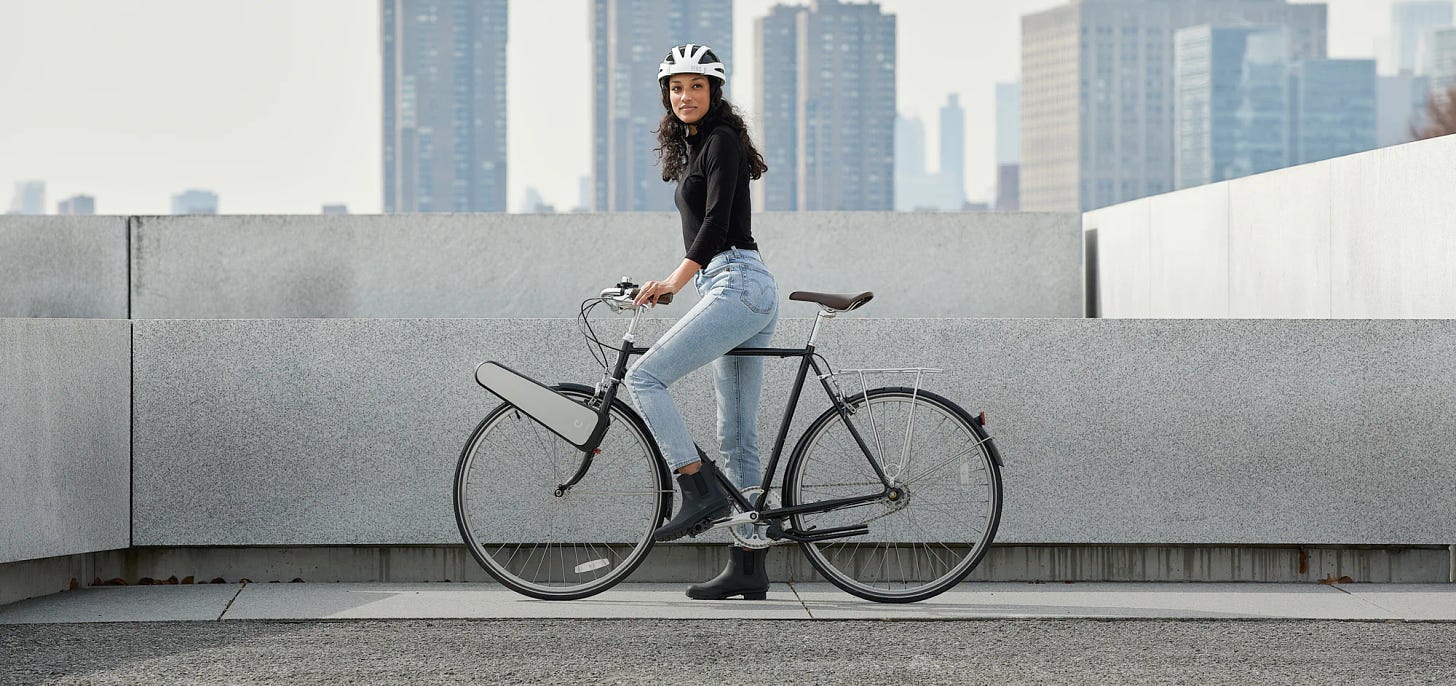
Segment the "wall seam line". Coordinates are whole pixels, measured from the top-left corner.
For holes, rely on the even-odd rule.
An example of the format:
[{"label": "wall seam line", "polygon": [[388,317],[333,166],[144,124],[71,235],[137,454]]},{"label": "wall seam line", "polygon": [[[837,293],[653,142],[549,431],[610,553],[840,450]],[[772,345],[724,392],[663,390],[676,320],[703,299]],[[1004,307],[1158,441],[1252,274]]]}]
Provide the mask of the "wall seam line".
[{"label": "wall seam line", "polygon": [[133,548],[135,539],[135,440],[136,436],[135,347],[135,324],[133,319],[132,278],[133,274],[132,247],[132,238],[138,220],[136,216],[128,216],[126,223],[127,296],[129,392],[128,425],[128,549]]},{"label": "wall seam line", "polygon": [[136,411],[135,372],[135,328],[134,321],[128,319],[129,367],[129,405],[128,420],[129,424],[128,441],[128,548],[134,547],[135,533],[134,529],[135,521],[135,461]]}]

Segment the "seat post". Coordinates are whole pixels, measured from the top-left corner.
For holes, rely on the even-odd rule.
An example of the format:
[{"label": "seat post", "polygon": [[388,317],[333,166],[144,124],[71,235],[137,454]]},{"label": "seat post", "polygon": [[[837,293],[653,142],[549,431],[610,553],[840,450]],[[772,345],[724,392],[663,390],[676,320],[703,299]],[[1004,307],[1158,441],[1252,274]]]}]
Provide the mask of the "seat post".
[{"label": "seat post", "polygon": [[824,306],[817,315],[807,345],[811,347],[815,345],[821,324],[825,320],[834,318],[838,312]]}]

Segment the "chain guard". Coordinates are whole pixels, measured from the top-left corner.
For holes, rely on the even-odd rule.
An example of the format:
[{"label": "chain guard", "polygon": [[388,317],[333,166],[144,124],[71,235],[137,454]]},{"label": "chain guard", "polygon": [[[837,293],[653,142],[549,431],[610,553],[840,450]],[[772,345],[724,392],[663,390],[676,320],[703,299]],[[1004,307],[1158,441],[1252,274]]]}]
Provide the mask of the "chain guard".
[{"label": "chain guard", "polygon": [[[742,536],[738,526],[727,527],[736,546],[756,550],[765,549],[772,546],[793,543],[789,540],[772,540],[767,537],[767,522],[760,522],[753,526],[752,536],[746,537]],[[764,490],[759,487],[749,487],[741,491],[745,498],[754,502]],[[778,489],[772,489],[764,506],[768,509],[779,508],[780,502],[775,492]]]}]

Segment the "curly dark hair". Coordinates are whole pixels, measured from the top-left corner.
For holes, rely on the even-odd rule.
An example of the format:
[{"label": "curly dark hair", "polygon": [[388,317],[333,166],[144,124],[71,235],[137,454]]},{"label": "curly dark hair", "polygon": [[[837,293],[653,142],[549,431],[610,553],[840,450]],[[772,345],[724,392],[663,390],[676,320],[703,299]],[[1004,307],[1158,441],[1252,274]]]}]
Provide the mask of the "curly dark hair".
[{"label": "curly dark hair", "polygon": [[[666,112],[656,132],[658,145],[654,150],[662,170],[662,177],[665,182],[674,182],[682,175],[687,163],[687,126],[672,111],[669,88],[664,82],[661,88],[661,100]],[[728,125],[739,134],[739,139],[748,159],[750,179],[759,180],[768,168],[763,157],[752,142],[747,126],[737,108],[723,97],[722,88],[716,79],[710,79],[710,106],[700,124],[712,122]]]}]

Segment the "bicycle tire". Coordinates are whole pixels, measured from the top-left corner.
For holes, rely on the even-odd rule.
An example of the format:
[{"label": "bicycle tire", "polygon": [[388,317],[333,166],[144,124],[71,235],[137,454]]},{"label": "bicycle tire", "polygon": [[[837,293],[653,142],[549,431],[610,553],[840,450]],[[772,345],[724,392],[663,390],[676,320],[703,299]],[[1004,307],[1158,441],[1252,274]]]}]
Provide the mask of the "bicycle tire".
[{"label": "bicycle tire", "polygon": [[[799,544],[817,573],[842,590],[868,600],[887,603],[917,602],[937,595],[960,583],[982,560],[994,540],[1003,503],[999,453],[982,425],[960,406],[936,393],[904,387],[883,387],[846,398],[856,418],[871,419],[871,411],[879,415],[874,422],[855,420],[855,426],[871,449],[881,456],[882,467],[894,483],[905,486],[907,495],[898,505],[883,501],[830,512],[790,516],[790,523],[798,531],[864,525],[872,527],[867,536]],[[819,500],[868,494],[883,488],[835,409],[831,408],[815,420],[797,442],[786,469],[784,495],[785,505],[803,505]],[[909,431],[913,451],[904,447],[899,463],[891,463],[891,450],[883,447],[886,432],[893,434],[896,416],[889,403],[902,404],[907,425],[910,407],[926,421],[937,420],[940,426]],[[935,501],[960,491],[970,496],[985,496],[964,530],[960,521],[918,522],[911,514],[939,513],[952,503]],[[955,451],[948,460],[937,456],[931,466],[911,461],[947,437],[957,439],[945,452]],[[941,467],[955,467],[956,479],[933,481],[928,479],[945,476]],[[897,568],[901,575],[898,582],[889,578]],[[821,482],[825,477],[842,483]],[[968,497],[966,506],[977,505]]]},{"label": "bicycle tire", "polygon": [[[543,600],[575,600],[601,593],[628,577],[646,558],[654,545],[652,535],[671,505],[672,487],[666,463],[640,415],[618,399],[610,410],[611,425],[585,478],[563,496],[554,495],[555,487],[571,477],[582,453],[505,402],[479,422],[460,454],[453,487],[456,521],[467,550],[491,577],[517,593]],[[590,387],[562,383],[553,389],[586,403],[594,396]],[[543,513],[530,512],[533,505]]]}]

